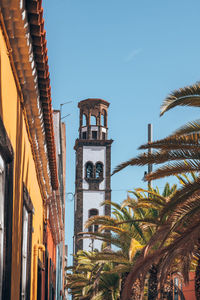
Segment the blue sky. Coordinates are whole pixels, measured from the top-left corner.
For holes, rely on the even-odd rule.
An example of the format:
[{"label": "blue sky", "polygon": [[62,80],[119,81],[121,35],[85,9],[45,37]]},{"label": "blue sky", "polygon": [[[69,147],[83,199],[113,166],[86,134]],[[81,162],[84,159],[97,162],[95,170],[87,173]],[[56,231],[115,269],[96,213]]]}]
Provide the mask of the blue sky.
[{"label": "blue sky", "polygon": [[[160,118],[159,113],[160,106],[164,98],[173,90],[200,81],[200,20],[199,16],[200,6],[199,0],[122,0],[44,0],[43,2],[49,61],[53,104],[54,109],[58,109],[61,102],[74,101],[71,103],[63,106],[63,115],[70,113],[69,117],[65,119],[67,134],[67,170],[66,183],[67,193],[74,193],[75,171],[74,163],[75,157],[73,147],[78,134],[79,118],[77,103],[81,100],[94,97],[104,99],[110,102],[110,107],[108,117],[109,135],[114,141],[112,148],[112,169],[118,164],[138,154],[137,148],[147,140],[147,124],[152,122],[154,139],[165,137],[174,130],[189,121],[199,118],[199,110],[190,108],[177,108]],[[128,190],[138,187],[147,187],[141,180],[146,168],[133,167],[127,169],[112,177],[112,200],[120,202],[125,199]],[[66,240],[69,245],[69,256],[72,252],[73,218],[73,202],[66,197]],[[162,189],[164,181],[153,183]]]}]

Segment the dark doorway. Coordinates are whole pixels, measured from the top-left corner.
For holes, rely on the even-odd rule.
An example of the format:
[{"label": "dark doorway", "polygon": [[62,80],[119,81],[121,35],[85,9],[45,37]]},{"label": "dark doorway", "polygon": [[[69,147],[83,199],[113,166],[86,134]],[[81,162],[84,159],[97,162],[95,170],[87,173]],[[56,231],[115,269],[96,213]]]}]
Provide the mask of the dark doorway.
[{"label": "dark doorway", "polygon": [[37,286],[37,300],[41,300],[42,298],[42,269],[40,265],[41,264],[39,260],[38,262],[38,271]]},{"label": "dark doorway", "polygon": [[48,275],[49,269],[48,260],[49,262],[47,251],[45,257],[46,257],[45,262],[45,300],[48,300],[48,289],[49,291],[48,286],[48,281],[49,277]]}]

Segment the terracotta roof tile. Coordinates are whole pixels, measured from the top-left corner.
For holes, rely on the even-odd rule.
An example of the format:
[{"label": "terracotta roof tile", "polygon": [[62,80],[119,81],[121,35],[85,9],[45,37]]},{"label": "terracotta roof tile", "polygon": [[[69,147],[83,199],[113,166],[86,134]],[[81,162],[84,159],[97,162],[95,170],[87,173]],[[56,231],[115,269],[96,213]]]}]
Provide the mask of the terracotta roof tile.
[{"label": "terracotta roof tile", "polygon": [[51,92],[47,51],[46,31],[44,29],[44,22],[43,15],[42,0],[29,0],[26,5],[27,9],[31,35],[33,47],[33,51],[38,73],[38,85],[40,93],[40,98],[43,111],[43,115],[44,123],[47,145],[48,154],[51,176],[51,183],[54,190],[58,190],[58,179],[56,161],[56,154],[54,138],[53,122],[52,113],[51,96]]}]

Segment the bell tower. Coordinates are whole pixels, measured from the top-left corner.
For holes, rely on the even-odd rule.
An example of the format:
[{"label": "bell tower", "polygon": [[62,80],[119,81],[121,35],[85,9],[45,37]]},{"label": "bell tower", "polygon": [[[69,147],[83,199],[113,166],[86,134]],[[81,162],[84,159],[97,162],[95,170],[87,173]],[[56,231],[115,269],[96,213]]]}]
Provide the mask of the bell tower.
[{"label": "bell tower", "polygon": [[[110,205],[101,206],[101,203],[107,200],[111,201],[111,188],[110,183],[111,179],[110,175],[111,171],[111,145],[113,141],[108,139],[107,111],[108,111],[109,103],[103,99],[87,99],[79,102],[78,106],[80,110],[80,115],[79,138],[75,141],[76,161],[75,201],[74,240],[74,250],[75,254],[79,249],[88,250],[101,249],[101,241],[86,239],[80,240],[77,234],[80,232],[84,231],[84,225],[89,217],[97,215],[110,215]],[[93,231],[94,232],[98,230],[98,226],[91,226],[88,231]]]}]

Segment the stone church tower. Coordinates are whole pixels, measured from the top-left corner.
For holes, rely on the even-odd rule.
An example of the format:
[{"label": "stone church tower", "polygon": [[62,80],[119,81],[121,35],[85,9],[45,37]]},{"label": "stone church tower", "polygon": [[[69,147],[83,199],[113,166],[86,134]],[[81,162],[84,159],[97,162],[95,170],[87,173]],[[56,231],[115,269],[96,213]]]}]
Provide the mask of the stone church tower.
[{"label": "stone church tower", "polygon": [[[76,141],[74,149],[76,150],[76,179],[75,202],[74,241],[74,253],[81,249],[88,250],[101,249],[101,242],[88,239],[79,240],[77,234],[85,230],[84,225],[89,217],[97,215],[110,215],[110,205],[101,206],[101,203],[106,200],[111,200],[110,174],[111,172],[111,145],[113,141],[108,139],[107,112],[109,105],[107,101],[100,99],[87,99],[77,103],[80,110],[80,116],[79,137]],[[98,231],[98,226],[91,226],[88,231]]]}]

